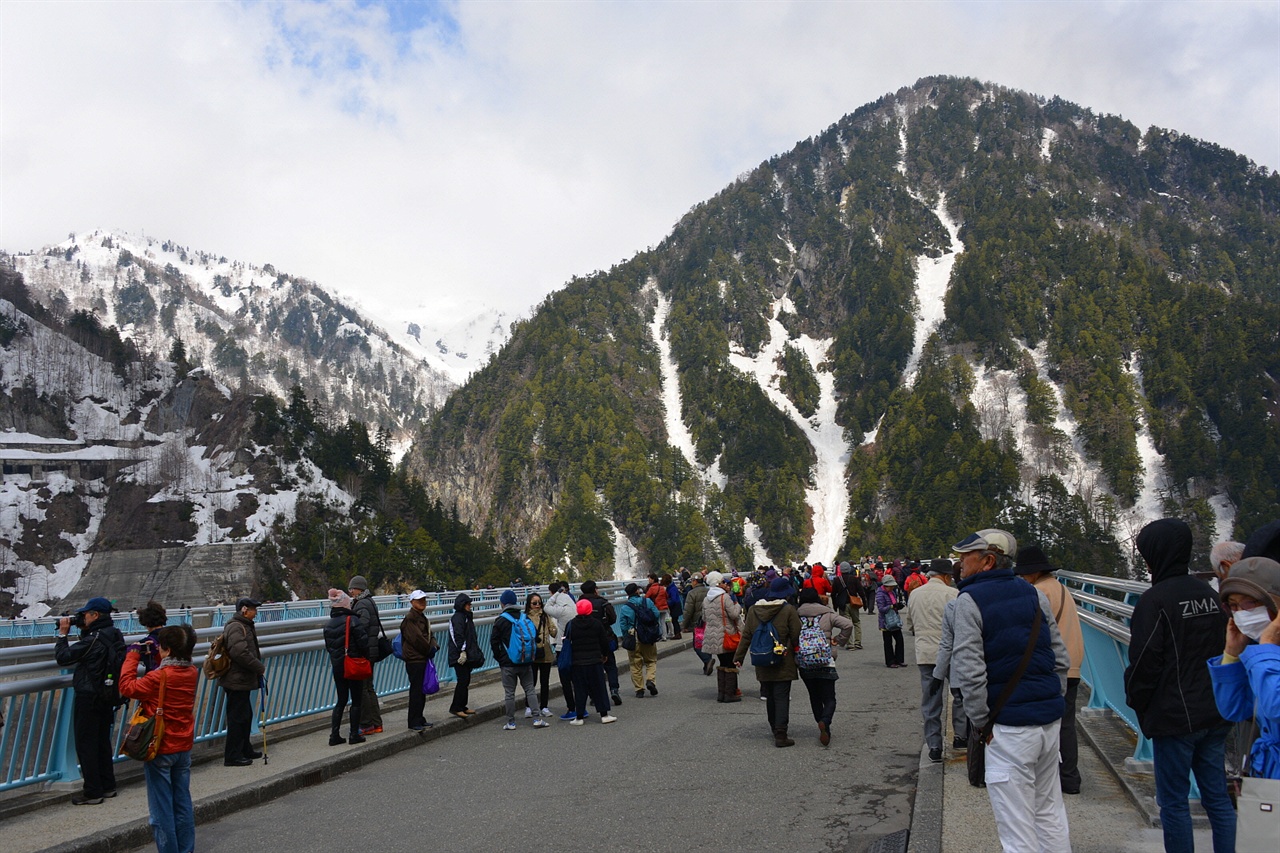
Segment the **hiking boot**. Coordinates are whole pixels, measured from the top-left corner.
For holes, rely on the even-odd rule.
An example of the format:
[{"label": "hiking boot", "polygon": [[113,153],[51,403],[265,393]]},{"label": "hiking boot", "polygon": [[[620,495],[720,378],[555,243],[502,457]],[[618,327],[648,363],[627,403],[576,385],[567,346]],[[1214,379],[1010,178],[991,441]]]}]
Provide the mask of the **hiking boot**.
[{"label": "hiking boot", "polygon": [[652,680],[646,680],[646,686],[651,695],[655,696],[658,695],[658,690],[654,681]]},{"label": "hiking boot", "polygon": [[829,745],[831,737],[828,724],[824,722],[818,722],[819,736],[819,742],[825,747]]},{"label": "hiking boot", "polygon": [[775,746],[779,748],[789,747],[795,745],[795,741],[787,736],[787,730],[784,728],[774,730]]}]

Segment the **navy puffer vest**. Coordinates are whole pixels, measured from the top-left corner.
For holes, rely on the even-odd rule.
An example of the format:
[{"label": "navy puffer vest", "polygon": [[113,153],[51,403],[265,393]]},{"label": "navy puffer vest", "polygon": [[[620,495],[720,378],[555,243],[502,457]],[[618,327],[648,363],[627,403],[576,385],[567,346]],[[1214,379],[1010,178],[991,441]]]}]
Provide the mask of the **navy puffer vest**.
[{"label": "navy puffer vest", "polygon": [[[984,652],[987,668],[988,708],[993,706],[1007,683],[1015,673],[1027,646],[1031,623],[1040,600],[1034,587],[1006,569],[983,572],[961,582],[961,594],[971,594],[982,615]],[[1062,718],[1065,706],[1059,676],[1055,670],[1055,659],[1048,619],[1042,619],[1039,635],[1029,666],[995,722],[1012,726],[1044,725]]]}]

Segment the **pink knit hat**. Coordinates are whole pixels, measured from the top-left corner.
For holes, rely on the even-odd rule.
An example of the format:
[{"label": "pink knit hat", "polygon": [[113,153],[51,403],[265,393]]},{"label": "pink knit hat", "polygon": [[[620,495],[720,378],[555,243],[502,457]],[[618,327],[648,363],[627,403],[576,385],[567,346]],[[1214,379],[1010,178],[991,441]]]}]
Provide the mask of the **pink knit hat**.
[{"label": "pink knit hat", "polygon": [[350,608],[352,602],[350,596],[341,590],[331,587],[328,591],[328,600],[332,608]]},{"label": "pink knit hat", "polygon": [[593,606],[590,600],[583,598],[577,602],[576,608],[578,615],[590,615],[593,611]]}]

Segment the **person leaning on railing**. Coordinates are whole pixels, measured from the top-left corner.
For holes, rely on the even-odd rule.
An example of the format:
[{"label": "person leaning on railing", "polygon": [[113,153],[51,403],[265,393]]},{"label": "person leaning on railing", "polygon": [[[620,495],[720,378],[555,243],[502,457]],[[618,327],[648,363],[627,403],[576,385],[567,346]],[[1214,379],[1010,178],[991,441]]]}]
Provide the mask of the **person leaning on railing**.
[{"label": "person leaning on railing", "polygon": [[[140,701],[147,716],[155,716],[161,695],[163,699],[163,729],[158,756],[144,764],[149,810],[149,820],[159,853],[181,853],[195,849],[195,819],[190,790],[191,751],[194,743],[194,708],[200,673],[191,660],[196,638],[195,631],[187,624],[161,627],[154,632],[154,639],[130,645],[121,673],[120,692],[122,696]],[[139,668],[149,656],[160,663],[139,678]]]},{"label": "person leaning on railing", "polygon": [[1221,586],[1222,602],[1233,618],[1227,623],[1225,653],[1208,661],[1216,705],[1225,719],[1243,723],[1256,715],[1260,734],[1250,749],[1250,777],[1280,780],[1280,563],[1263,557],[1250,557],[1235,563]]}]

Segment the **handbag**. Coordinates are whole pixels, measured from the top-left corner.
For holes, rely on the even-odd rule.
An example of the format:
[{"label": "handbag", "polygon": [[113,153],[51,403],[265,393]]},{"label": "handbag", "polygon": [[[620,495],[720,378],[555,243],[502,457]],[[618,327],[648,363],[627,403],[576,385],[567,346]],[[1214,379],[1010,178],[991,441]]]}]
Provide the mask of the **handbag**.
[{"label": "handbag", "polygon": [[1012,678],[1007,682],[990,711],[987,723],[979,730],[971,724],[969,728],[966,761],[969,783],[975,787],[986,787],[985,778],[985,750],[990,738],[995,721],[1028,668],[1038,638],[1043,616],[1037,601],[1027,647]]},{"label": "handbag", "polygon": [[705,636],[705,624],[699,624],[693,629],[694,643],[694,648],[700,651],[702,650]]},{"label": "handbag", "polygon": [[861,596],[850,594],[850,606],[856,608],[860,608],[864,606],[864,602]]},{"label": "handbag", "polygon": [[434,664],[434,661],[428,660],[425,668],[422,688],[424,695],[433,695],[439,692],[440,688],[440,684],[437,671]]},{"label": "handbag", "polygon": [[724,595],[720,596],[722,615],[722,622],[724,630],[723,646],[726,653],[736,651],[741,641],[741,631],[729,633],[726,608],[724,602]]},{"label": "handbag", "polygon": [[901,629],[903,625],[900,615],[897,610],[890,609],[883,612],[885,629],[888,631]]},{"label": "handbag", "polygon": [[1246,777],[1241,780],[1241,789],[1237,801],[1237,820],[1236,843],[1238,850],[1280,850],[1280,779]]},{"label": "handbag", "polygon": [[621,639],[621,647],[628,652],[636,650],[637,646],[637,637],[634,629],[627,632]]},{"label": "handbag", "polygon": [[556,661],[558,669],[563,670],[571,669],[572,665],[572,652],[570,632],[571,625],[566,625],[565,634],[558,652]]},{"label": "handbag", "polygon": [[120,754],[144,762],[152,761],[159,753],[164,730],[164,698],[167,673],[162,670],[156,712],[152,717],[146,717],[143,712],[143,703],[139,701],[127,729],[121,745]]},{"label": "handbag", "polygon": [[353,681],[363,681],[372,678],[372,663],[368,658],[351,656],[349,652],[350,646],[350,626],[352,617],[348,617],[346,621],[345,643],[344,648],[343,670],[344,678]]}]

